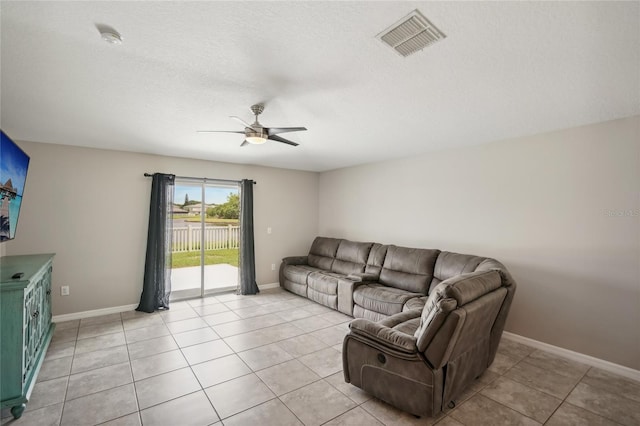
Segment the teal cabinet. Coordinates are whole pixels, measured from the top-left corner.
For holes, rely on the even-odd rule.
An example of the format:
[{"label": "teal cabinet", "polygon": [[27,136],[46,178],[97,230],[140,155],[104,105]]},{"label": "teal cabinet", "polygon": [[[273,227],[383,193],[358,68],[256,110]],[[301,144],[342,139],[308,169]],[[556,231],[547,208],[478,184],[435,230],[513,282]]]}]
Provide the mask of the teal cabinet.
[{"label": "teal cabinet", "polygon": [[[9,256],[0,258],[0,407],[12,407],[11,412],[16,419],[22,415],[34,386],[52,336],[55,325],[51,322],[51,281],[53,254],[41,254],[37,255]],[[21,272],[21,277],[11,278]]]}]

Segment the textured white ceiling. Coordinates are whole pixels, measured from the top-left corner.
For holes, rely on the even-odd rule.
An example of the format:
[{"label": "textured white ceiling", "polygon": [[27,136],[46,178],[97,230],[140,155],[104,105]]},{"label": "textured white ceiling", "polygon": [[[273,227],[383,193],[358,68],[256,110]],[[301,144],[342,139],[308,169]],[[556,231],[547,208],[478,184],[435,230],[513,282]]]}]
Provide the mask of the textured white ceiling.
[{"label": "textured white ceiling", "polygon": [[[640,114],[640,2],[148,2],[10,2],[1,1],[1,126],[13,139],[94,147],[204,159],[318,171],[543,132]],[[448,36],[445,40],[407,58],[400,57],[374,36],[417,7]],[[274,142],[240,148],[242,134],[196,134],[197,129],[242,130],[228,115],[252,119],[248,106],[261,101],[267,104],[260,121],[267,126],[306,126],[309,131],[282,135],[302,144],[296,148]],[[109,24],[121,33],[125,41],[120,47],[102,42],[95,24]]]}]

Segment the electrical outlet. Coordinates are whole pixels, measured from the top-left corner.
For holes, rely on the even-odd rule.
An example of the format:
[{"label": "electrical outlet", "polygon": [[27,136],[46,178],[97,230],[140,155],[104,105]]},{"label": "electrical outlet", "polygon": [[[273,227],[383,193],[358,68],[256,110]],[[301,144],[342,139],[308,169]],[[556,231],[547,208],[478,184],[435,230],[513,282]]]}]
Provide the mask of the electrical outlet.
[{"label": "electrical outlet", "polygon": [[70,294],[69,290],[69,286],[61,286],[60,288],[61,292],[61,296],[68,296]]},{"label": "electrical outlet", "polygon": [[267,227],[267,234],[272,234],[272,229],[271,227]]},{"label": "electrical outlet", "polygon": [[274,271],[275,271],[276,264],[275,266],[275,264],[271,264],[271,270]]}]

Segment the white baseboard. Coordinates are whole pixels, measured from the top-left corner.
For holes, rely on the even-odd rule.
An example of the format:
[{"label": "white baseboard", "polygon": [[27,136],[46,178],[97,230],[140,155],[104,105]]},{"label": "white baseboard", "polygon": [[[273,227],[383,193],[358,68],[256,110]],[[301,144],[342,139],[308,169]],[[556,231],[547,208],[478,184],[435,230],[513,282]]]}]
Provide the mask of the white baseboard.
[{"label": "white baseboard", "polygon": [[640,371],[604,360],[580,353],[552,345],[542,342],[505,331],[502,336],[507,339],[533,347],[568,359],[595,367],[633,380],[640,381]]},{"label": "white baseboard", "polygon": [[259,285],[258,286],[260,290],[271,289],[280,287],[280,284],[277,282],[273,283],[271,283]]},{"label": "white baseboard", "polygon": [[53,322],[61,322],[81,319],[116,313],[131,311],[135,309],[139,304],[131,304],[127,305],[98,309],[89,311],[85,311],[67,314],[57,315],[53,316],[52,319]]}]

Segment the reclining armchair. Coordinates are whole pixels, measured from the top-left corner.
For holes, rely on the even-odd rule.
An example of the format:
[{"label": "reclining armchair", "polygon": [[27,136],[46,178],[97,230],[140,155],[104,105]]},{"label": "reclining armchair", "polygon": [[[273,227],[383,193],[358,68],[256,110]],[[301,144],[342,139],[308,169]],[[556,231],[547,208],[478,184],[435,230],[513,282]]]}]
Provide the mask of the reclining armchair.
[{"label": "reclining armchair", "polygon": [[343,362],[345,381],[402,410],[418,416],[435,416],[457,399],[469,384],[483,373],[493,361],[515,290],[515,284],[506,270],[498,261],[490,260],[473,272],[459,275],[443,281],[433,288],[422,309],[409,309],[377,322],[361,318],[350,322],[350,331],[343,341]]}]

